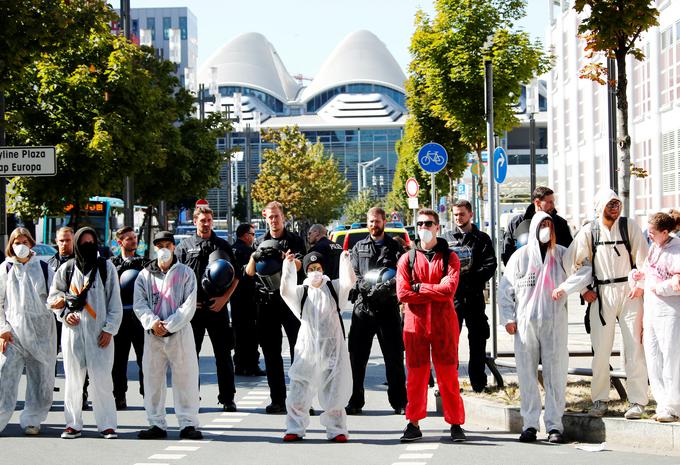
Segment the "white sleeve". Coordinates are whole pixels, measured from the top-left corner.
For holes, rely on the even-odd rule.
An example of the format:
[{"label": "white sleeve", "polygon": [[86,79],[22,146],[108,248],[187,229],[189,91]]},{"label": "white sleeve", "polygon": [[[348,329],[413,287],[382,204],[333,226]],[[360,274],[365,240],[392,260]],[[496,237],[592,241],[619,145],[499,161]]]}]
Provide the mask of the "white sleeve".
[{"label": "white sleeve", "polygon": [[6,292],[7,281],[8,277],[7,268],[4,261],[1,265],[2,267],[0,270],[0,334],[11,331],[11,326],[7,323],[5,314]]},{"label": "white sleeve", "polygon": [[637,223],[630,218],[628,221],[628,228],[632,259],[634,264],[639,268],[643,266],[647,257],[649,246],[642,233],[641,229]]},{"label": "white sleeve", "polygon": [[568,251],[565,249],[560,250],[560,264],[567,275],[568,276],[566,280],[557,287],[563,290],[568,294],[575,292],[582,292],[588,285],[592,284],[592,266],[589,259],[584,257],[580,264],[573,273],[570,273],[570,267],[567,260]]},{"label": "white sleeve", "polygon": [[116,335],[121,324],[123,312],[120,294],[120,285],[116,268],[109,260],[106,261],[107,269],[107,279],[105,287],[107,302],[106,320],[102,330],[103,331],[113,335]]},{"label": "white sleeve", "polygon": [[190,324],[196,310],[197,292],[197,281],[194,272],[189,268],[183,266],[181,270],[175,272],[183,272],[183,293],[182,291],[183,302],[173,314],[165,320],[165,326],[168,332],[175,333],[179,331]]},{"label": "white sleeve", "polygon": [[159,320],[158,316],[155,315],[152,306],[152,297],[149,293],[149,284],[151,279],[154,279],[148,270],[144,269],[139,274],[135,282],[133,305],[133,309],[144,330],[150,330],[155,322]]},{"label": "white sleeve", "polygon": [[63,309],[53,308],[52,304],[58,300],[64,298],[70,284],[66,282],[66,272],[67,266],[64,264],[58,268],[51,281],[49,293],[47,300],[47,304],[51,311],[54,312],[60,322],[64,322],[61,316]]},{"label": "white sleeve", "polygon": [[286,259],[283,262],[283,267],[281,275],[280,292],[282,298],[295,316],[299,319],[301,318],[301,297],[304,290],[302,286],[297,286],[297,273],[295,263]]},{"label": "white sleeve", "polygon": [[349,254],[342,253],[340,257],[339,274],[339,278],[332,282],[338,296],[338,302],[340,309],[344,308],[349,305],[348,299],[350,290],[354,287],[357,278],[351,263]]},{"label": "white sleeve", "polygon": [[499,284],[499,313],[501,324],[505,325],[508,323],[516,321],[516,299],[514,286],[516,263],[521,254],[518,250],[510,258],[505,268],[505,270]]}]

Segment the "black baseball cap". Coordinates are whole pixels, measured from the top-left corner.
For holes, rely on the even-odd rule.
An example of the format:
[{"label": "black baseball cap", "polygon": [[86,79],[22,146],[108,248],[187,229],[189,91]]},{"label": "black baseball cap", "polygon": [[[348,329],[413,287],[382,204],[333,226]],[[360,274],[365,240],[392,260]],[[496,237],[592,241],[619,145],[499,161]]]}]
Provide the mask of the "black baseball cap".
[{"label": "black baseball cap", "polygon": [[156,233],[153,239],[153,245],[156,245],[158,242],[163,241],[170,241],[174,244],[174,236],[171,232],[167,231],[161,231],[157,233]]}]

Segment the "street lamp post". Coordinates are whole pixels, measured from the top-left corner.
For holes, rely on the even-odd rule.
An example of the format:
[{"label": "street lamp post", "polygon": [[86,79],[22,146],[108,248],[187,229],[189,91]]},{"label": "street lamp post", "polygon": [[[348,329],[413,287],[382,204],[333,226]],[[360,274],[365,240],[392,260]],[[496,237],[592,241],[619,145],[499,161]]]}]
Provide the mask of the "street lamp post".
[{"label": "street lamp post", "polygon": [[530,198],[536,187],[536,156],[535,133],[536,129],[535,120],[535,114],[537,110],[538,90],[538,85],[537,80],[534,79],[527,90],[527,101],[526,110],[529,116],[530,144]]},{"label": "street lamp post", "polygon": [[[124,222],[126,226],[134,227],[134,180],[132,176],[125,176],[124,183]],[[124,36],[128,42],[131,38],[131,19],[130,0],[121,0],[121,18],[123,25]]]},{"label": "street lamp post", "polygon": [[616,128],[617,124],[616,105],[617,101],[616,92],[616,88],[612,83],[616,81],[616,62],[615,58],[608,58],[607,62],[608,68],[608,82],[607,86],[608,90],[608,109],[609,161],[610,188],[618,193],[618,160],[617,156],[618,152]]}]

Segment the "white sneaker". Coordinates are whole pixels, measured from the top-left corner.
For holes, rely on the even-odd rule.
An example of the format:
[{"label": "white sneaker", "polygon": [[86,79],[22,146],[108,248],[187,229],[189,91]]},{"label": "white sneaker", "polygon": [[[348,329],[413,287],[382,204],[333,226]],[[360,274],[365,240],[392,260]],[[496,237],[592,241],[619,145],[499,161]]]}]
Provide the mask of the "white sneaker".
[{"label": "white sneaker", "polygon": [[661,411],[656,414],[654,419],[658,422],[664,423],[668,423],[677,421],[678,419],[679,418],[666,411]]},{"label": "white sneaker", "polygon": [[608,402],[599,400],[595,400],[593,405],[588,414],[590,417],[599,418],[603,417],[606,412],[607,412],[608,408]]},{"label": "white sneaker", "polygon": [[40,427],[38,426],[27,426],[24,430],[25,435],[32,436],[34,436],[39,435],[40,431]]},{"label": "white sneaker", "polygon": [[625,412],[624,417],[627,419],[641,419],[642,415],[644,411],[643,407],[639,404],[633,403],[629,409]]}]

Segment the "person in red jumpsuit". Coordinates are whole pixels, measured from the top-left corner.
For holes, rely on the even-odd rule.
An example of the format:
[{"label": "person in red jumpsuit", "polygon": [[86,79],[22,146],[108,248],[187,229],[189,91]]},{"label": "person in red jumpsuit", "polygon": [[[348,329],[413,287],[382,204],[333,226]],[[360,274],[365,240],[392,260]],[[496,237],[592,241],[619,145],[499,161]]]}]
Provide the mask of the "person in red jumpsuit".
[{"label": "person in red jumpsuit", "polygon": [[439,216],[434,210],[420,209],[417,218],[417,228],[418,238],[415,248],[400,258],[397,271],[397,292],[399,300],[404,304],[404,338],[407,370],[407,398],[406,417],[409,421],[401,438],[402,443],[422,439],[418,421],[427,416],[427,396],[431,353],[443,406],[445,421],[450,424],[451,438],[455,443],[467,440],[461,426],[464,422],[464,405],[459,391],[458,372],[458,351],[459,329],[453,298],[459,281],[460,262],[456,254],[449,250],[446,240],[436,237],[439,230]]}]

